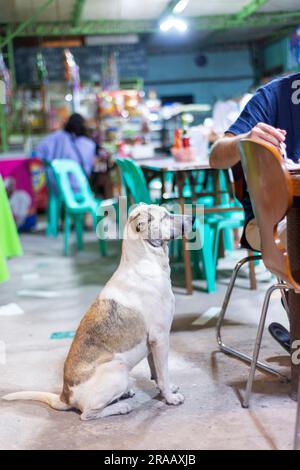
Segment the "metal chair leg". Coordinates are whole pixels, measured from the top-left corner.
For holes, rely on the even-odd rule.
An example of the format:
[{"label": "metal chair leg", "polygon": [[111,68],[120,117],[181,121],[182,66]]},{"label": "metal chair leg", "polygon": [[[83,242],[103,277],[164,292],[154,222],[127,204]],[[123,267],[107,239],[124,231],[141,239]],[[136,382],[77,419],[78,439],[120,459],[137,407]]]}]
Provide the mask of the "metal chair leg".
[{"label": "metal chair leg", "polygon": [[297,406],[296,421],[295,431],[294,442],[294,450],[300,450],[300,374],[299,376],[298,392],[298,396],[297,400],[298,402]]},{"label": "metal chair leg", "polygon": [[[289,309],[287,297],[288,288],[287,286],[285,290],[281,290],[281,296],[284,308],[287,314],[289,320],[290,317],[290,314]],[[284,283],[281,279],[277,278],[279,284]]]},{"label": "metal chair leg", "polygon": [[[232,293],[235,282],[238,274],[241,268],[244,264],[248,262],[262,259],[261,255],[255,255],[244,258],[237,263],[234,269],[226,292],[220,314],[218,320],[216,328],[216,337],[218,345],[221,351],[225,353],[233,356],[250,364],[252,363],[252,357],[243,353],[238,350],[228,346],[223,342],[221,333],[224,320],[225,316]],[[257,361],[257,367],[260,369],[285,379],[287,378],[275,369],[264,363]]]},{"label": "metal chair leg", "polygon": [[245,396],[243,402],[243,408],[249,408],[249,402],[252,390],[255,372],[256,368],[258,365],[258,358],[260,350],[262,338],[264,330],[267,313],[268,311],[269,303],[271,296],[274,291],[279,289],[282,290],[286,289],[286,285],[282,283],[283,284],[276,284],[270,287],[267,291],[265,296],[260,320],[258,329],[257,334],[253,356],[251,363],[251,367],[247,384]]},{"label": "metal chair leg", "polygon": [[[251,259],[249,262],[249,271],[250,289],[252,290],[256,290],[257,286],[255,268],[255,264],[253,260]],[[249,250],[248,251],[248,256],[250,257],[254,256],[253,253],[253,251]]]}]

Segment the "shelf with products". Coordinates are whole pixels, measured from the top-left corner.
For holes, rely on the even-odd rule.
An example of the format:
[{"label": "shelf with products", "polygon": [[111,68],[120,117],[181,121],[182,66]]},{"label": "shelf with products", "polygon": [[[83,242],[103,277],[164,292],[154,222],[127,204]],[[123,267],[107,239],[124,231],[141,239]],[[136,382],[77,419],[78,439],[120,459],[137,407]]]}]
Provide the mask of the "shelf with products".
[{"label": "shelf with products", "polygon": [[[86,121],[92,137],[111,153],[115,154],[120,143],[125,143],[132,145],[144,143],[156,147],[160,147],[162,123],[160,101],[146,96],[144,90],[126,90],[104,91],[99,84],[91,83],[85,83],[80,85],[79,96],[75,111],[83,115]],[[20,115],[19,124],[19,130],[21,134],[34,140],[38,139],[45,134],[61,128],[68,117],[74,110],[73,95],[67,82],[52,82],[47,84],[46,97],[46,106],[40,85],[24,85],[19,87],[17,93],[17,108]]]},{"label": "shelf with products", "polygon": [[130,156],[136,154],[137,156],[144,153],[148,155],[154,153],[154,147],[160,145],[160,134],[158,139],[156,134],[160,132],[161,126],[158,122],[158,112],[160,109],[160,102],[156,102],[156,112],[155,116],[151,105],[153,104],[146,98],[144,90],[122,90],[124,89],[110,92],[101,92],[98,96],[98,117],[104,142],[114,143],[121,146],[121,154]]}]

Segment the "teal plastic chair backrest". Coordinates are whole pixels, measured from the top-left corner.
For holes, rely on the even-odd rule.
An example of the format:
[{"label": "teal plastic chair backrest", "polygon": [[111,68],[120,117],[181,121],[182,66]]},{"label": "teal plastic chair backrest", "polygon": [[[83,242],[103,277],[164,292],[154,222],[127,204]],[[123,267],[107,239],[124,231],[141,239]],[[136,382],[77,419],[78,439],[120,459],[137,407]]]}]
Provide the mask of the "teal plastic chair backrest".
[{"label": "teal plastic chair backrest", "polygon": [[[86,208],[90,208],[91,204],[93,201],[93,195],[86,176],[78,163],[72,160],[64,159],[56,159],[51,162],[51,167],[53,168],[62,198],[67,208],[73,210]],[[76,190],[74,190],[74,186],[76,186]]]},{"label": "teal plastic chair backrest", "polygon": [[125,187],[127,198],[130,194],[134,203],[137,204],[141,202],[148,204],[152,203],[149,191],[146,180],[144,174],[142,170],[133,160],[125,158],[120,158],[116,160],[116,161],[121,171],[122,179],[123,183]]},{"label": "teal plastic chair backrest", "polygon": [[44,167],[45,171],[47,190],[49,195],[51,194],[52,195],[58,197],[59,193],[59,186],[56,175],[52,166],[52,162],[45,160],[43,160]]},{"label": "teal plastic chair backrest", "polygon": [[130,189],[127,184],[125,176],[126,172],[126,167],[125,169],[126,163],[124,158],[116,158],[115,161],[119,169],[122,183],[123,188],[125,192],[126,197],[129,197]]}]

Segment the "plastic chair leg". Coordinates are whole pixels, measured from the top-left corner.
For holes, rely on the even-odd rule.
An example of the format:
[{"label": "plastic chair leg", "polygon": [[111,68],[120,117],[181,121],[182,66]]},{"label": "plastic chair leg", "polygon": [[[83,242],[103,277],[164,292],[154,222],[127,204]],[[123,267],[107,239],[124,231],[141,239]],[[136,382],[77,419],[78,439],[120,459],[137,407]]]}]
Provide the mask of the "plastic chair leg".
[{"label": "plastic chair leg", "polygon": [[219,245],[220,235],[221,230],[219,225],[217,225],[215,229],[213,244],[213,260],[215,268],[217,266],[218,258]]},{"label": "plastic chair leg", "polygon": [[46,232],[48,236],[52,236],[56,237],[57,236],[59,231],[59,226],[58,228],[59,222],[60,210],[61,206],[60,202],[56,196],[50,193],[49,197],[47,215],[47,230]]},{"label": "plastic chair leg", "polygon": [[169,255],[170,259],[175,259],[175,240],[171,240],[169,246]]},{"label": "plastic chair leg", "polygon": [[178,262],[183,262],[183,244],[181,239],[176,239],[175,242],[175,256]]},{"label": "plastic chair leg", "polygon": [[69,254],[69,244],[71,228],[71,218],[70,214],[66,213],[65,215],[64,226],[64,253],[67,257]]},{"label": "plastic chair leg", "polygon": [[197,219],[196,224],[196,228],[199,232],[199,233],[203,235],[203,245],[199,253],[202,264],[204,276],[204,279],[206,279],[207,285],[207,291],[210,293],[216,291],[216,267],[214,263],[213,250],[212,235],[212,231],[210,225],[204,222],[203,229]]},{"label": "plastic chair leg", "polygon": [[99,249],[101,256],[106,256],[107,254],[107,245],[105,237],[104,228],[102,222],[101,224],[102,220],[103,217],[98,217],[98,219],[96,213],[92,214],[94,223],[94,229],[96,232],[99,239],[98,241]]},{"label": "plastic chair leg", "polygon": [[103,256],[107,256],[107,247],[106,240],[104,240],[100,239],[99,242],[99,250],[101,255]]},{"label": "plastic chair leg", "polygon": [[223,230],[224,242],[224,249],[227,251],[233,251],[234,247],[234,242],[232,229],[227,228]]},{"label": "plastic chair leg", "polygon": [[193,278],[196,279],[201,279],[202,275],[199,265],[200,260],[199,259],[199,253],[196,251],[191,251],[192,262]]},{"label": "plastic chair leg", "polygon": [[204,224],[204,243],[202,249],[200,253],[202,260],[204,273],[207,284],[207,291],[210,293],[216,291],[216,269],[213,258],[213,249],[212,245],[211,232],[210,228],[208,224]]},{"label": "plastic chair leg", "polygon": [[77,239],[77,248],[79,251],[83,249],[83,239],[84,221],[84,216],[82,215],[77,215],[75,219],[75,228]]},{"label": "plastic chair leg", "polygon": [[[254,262],[254,266],[258,266],[260,264],[260,260],[259,259],[255,259]],[[254,256],[259,256],[260,254],[259,252],[255,251],[253,253]]]}]

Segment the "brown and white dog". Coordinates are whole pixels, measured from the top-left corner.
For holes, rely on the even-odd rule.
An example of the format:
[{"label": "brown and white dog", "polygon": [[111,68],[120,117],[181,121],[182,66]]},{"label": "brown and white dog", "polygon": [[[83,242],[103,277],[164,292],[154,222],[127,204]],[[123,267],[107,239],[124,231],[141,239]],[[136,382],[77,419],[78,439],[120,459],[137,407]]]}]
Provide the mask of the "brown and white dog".
[{"label": "brown and white dog", "polygon": [[64,382],[61,394],[28,391],[9,394],[2,398],[6,400],[24,399],[41,401],[58,410],[78,409],[82,412],[81,419],[86,420],[130,412],[131,408],[128,402],[118,399],[131,396],[129,371],[144,358],[148,357],[151,374],[167,404],[178,405],[184,401],[184,397],[178,391],[178,387],[172,386],[169,379],[168,368],[169,334],[174,312],[175,301],[171,286],[168,250],[168,241],[190,231],[192,227],[191,217],[171,214],[162,206],[140,204],[132,211],[125,228],[120,265],[81,320],[64,365]]}]

